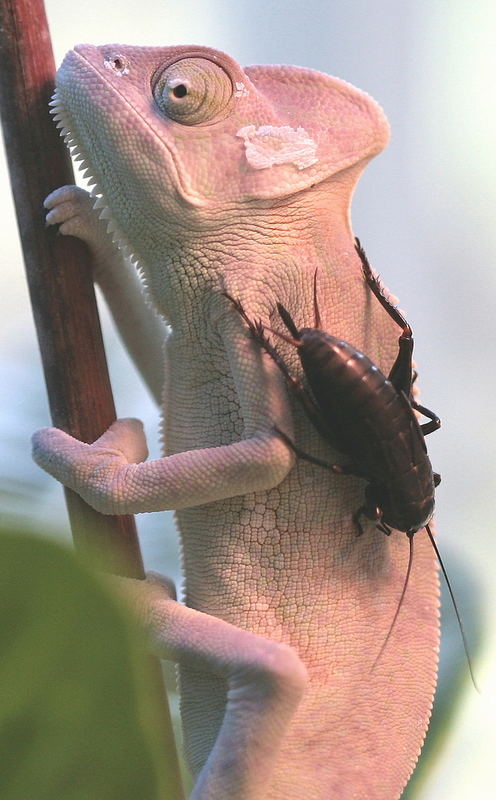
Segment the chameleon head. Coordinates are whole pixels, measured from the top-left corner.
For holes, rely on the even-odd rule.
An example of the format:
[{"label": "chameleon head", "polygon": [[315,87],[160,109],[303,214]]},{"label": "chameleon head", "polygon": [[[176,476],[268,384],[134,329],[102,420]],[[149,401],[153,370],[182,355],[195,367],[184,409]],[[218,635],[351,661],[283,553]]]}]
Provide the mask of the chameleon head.
[{"label": "chameleon head", "polygon": [[78,154],[95,185],[94,193],[103,196],[100,205],[108,206],[112,223],[124,246],[131,241],[139,252],[139,239],[152,241],[167,220],[171,231],[195,227],[199,216],[219,215],[246,202],[276,200],[315,186],[352,167],[357,172],[388,143],[389,128],[382,110],[369,96],[345,82],[309,69],[279,66],[256,66],[243,69],[230,57],[218,51],[198,46],[150,47],[80,45],[68,53],[58,72],[53,114],[74,154]]}]

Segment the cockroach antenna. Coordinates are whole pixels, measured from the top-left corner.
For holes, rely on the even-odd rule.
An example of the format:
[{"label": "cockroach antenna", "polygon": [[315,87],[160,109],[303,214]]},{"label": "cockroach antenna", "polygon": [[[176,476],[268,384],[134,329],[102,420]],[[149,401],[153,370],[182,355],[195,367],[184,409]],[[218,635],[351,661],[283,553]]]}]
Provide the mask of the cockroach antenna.
[{"label": "cockroach antenna", "polygon": [[291,334],[293,338],[294,342],[298,342],[297,347],[299,344],[300,338],[300,334],[292,318],[286,308],[281,304],[283,303],[278,302],[277,307],[280,317]]},{"label": "cockroach antenna", "polygon": [[[464,649],[472,683],[476,691],[480,693],[475,677],[467,640],[462,621],[457,605],[451,583],[435,540],[428,523],[425,529],[435,553],[446,583],[455,613]],[[409,541],[409,556],[406,574],[398,605],[389,629],[384,641],[371,667],[371,672],[373,671],[380,660],[390,639],[401,609],[405,596],[411,572],[413,560],[413,533],[407,533]]]},{"label": "cockroach antenna", "polygon": [[467,641],[462,621],[455,598],[451,583],[446,570],[441,556],[433,535],[428,524],[425,528],[437,558],[443,574],[450,596],[457,620],[467,661],[472,683],[476,691],[480,694],[480,690],[477,684],[475,677]]},{"label": "cockroach antenna", "polygon": [[413,534],[407,534],[409,543],[409,555],[407,569],[403,586],[399,601],[392,621],[390,627],[381,647],[372,665],[370,672],[374,671],[375,668],[382,656],[390,639],[401,609],[408,585],[413,561]]},{"label": "cockroach antenna", "polygon": [[314,316],[314,325],[316,329],[321,329],[322,325],[319,307],[318,303],[317,290],[317,268],[314,273],[313,294]]}]

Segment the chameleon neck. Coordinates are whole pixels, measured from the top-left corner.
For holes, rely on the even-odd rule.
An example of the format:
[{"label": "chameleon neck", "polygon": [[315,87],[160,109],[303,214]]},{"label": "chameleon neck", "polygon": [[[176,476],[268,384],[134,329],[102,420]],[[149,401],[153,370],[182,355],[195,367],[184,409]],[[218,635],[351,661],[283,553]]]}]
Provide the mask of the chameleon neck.
[{"label": "chameleon neck", "polygon": [[182,229],[179,239],[165,222],[155,248],[150,248],[150,241],[144,243],[148,250],[141,260],[145,281],[154,304],[167,321],[174,326],[198,313],[198,299],[212,291],[225,291],[224,276],[228,275],[232,286],[242,287],[248,274],[252,285],[267,283],[285,274],[299,276],[313,275],[316,269],[337,274],[332,266],[339,263],[341,271],[347,263],[356,261],[349,216],[350,198],[359,173],[355,168],[312,189],[277,201],[251,201],[239,206],[210,209],[205,226],[205,209],[202,209],[202,229],[194,224],[194,210],[187,210],[191,218],[186,238]]}]

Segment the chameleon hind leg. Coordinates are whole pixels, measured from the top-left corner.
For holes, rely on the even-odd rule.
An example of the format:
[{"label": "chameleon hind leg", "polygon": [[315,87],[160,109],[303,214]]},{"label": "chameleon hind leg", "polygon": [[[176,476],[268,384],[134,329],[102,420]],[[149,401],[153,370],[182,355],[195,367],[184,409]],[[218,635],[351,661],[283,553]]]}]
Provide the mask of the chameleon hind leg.
[{"label": "chameleon hind leg", "polygon": [[[250,800],[264,796],[284,735],[305,691],[307,683],[307,671],[295,650],[289,646],[241,629],[220,619],[176,602],[169,581],[156,573],[148,573],[145,581],[111,577],[110,581],[135,611],[147,631],[151,649],[159,657],[179,664],[182,690],[182,716],[190,716],[189,738],[185,743],[188,760],[197,779],[190,800]],[[215,704],[219,685],[225,687],[224,702]]]}]

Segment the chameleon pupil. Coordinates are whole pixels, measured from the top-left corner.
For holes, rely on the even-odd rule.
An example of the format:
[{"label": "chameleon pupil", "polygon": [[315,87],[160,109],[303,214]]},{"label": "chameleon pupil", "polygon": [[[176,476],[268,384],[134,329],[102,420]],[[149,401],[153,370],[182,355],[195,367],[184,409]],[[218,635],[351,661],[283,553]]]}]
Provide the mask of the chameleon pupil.
[{"label": "chameleon pupil", "polygon": [[183,98],[187,93],[187,88],[184,84],[180,84],[180,85],[175,86],[172,91],[174,97],[179,98]]}]

